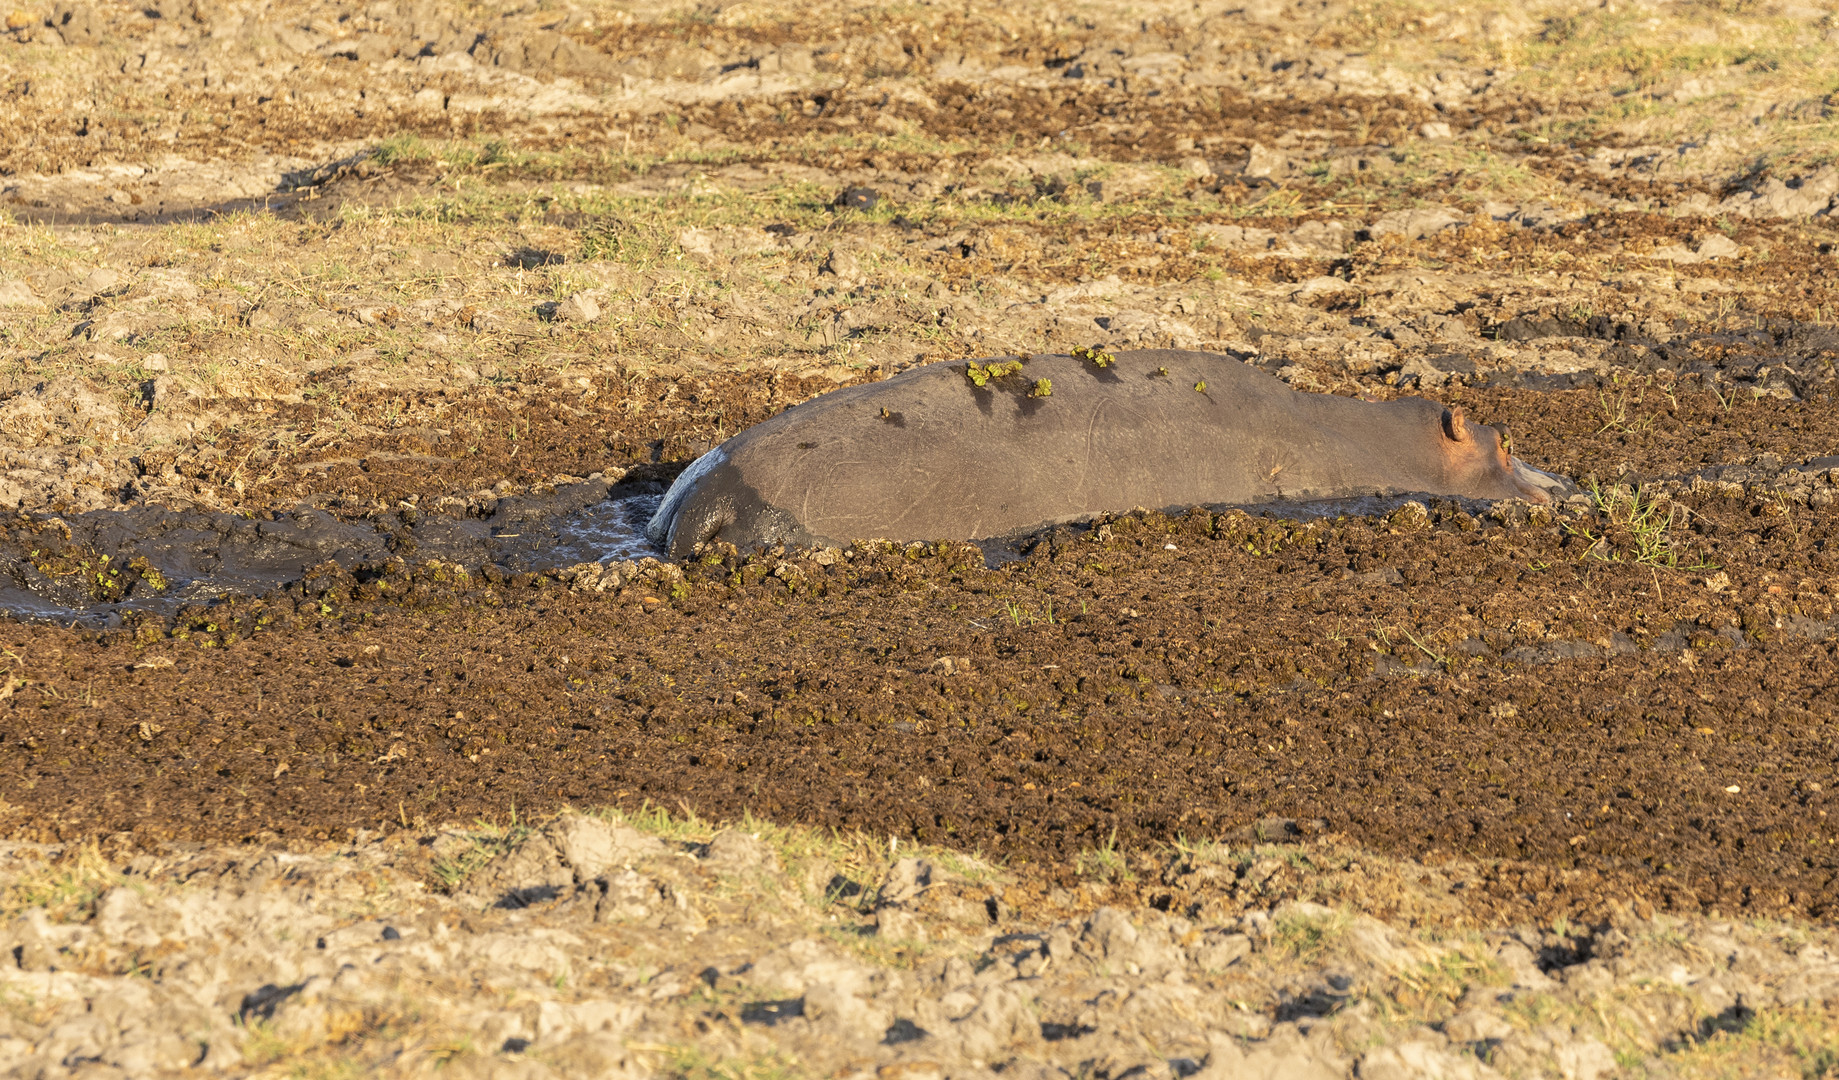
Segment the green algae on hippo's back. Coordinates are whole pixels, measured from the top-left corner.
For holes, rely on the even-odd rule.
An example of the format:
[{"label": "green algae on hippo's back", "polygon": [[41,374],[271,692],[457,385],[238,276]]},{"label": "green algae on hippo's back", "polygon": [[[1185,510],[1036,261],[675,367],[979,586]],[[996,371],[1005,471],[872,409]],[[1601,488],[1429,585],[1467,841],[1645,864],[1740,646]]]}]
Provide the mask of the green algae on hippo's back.
[{"label": "green algae on hippo's back", "polygon": [[971,385],[980,389],[994,382],[1022,373],[1023,361],[1019,360],[993,361],[986,364],[974,361],[968,363],[964,369],[964,375]]},{"label": "green algae on hippo's back", "polygon": [[982,539],[1111,511],[1421,492],[1469,497],[1547,500],[1566,483],[1527,467],[1505,451],[1498,431],[1420,397],[1380,403],[1299,391],[1231,357],[1199,352],[1148,350],[1119,353],[1102,367],[1081,356],[1034,356],[1026,362],[1008,359],[932,365],[820,396],[747,430],[695,461],[674,483],[646,531],[676,559],[718,538],[743,548],[773,544],[840,544],[856,539]]}]

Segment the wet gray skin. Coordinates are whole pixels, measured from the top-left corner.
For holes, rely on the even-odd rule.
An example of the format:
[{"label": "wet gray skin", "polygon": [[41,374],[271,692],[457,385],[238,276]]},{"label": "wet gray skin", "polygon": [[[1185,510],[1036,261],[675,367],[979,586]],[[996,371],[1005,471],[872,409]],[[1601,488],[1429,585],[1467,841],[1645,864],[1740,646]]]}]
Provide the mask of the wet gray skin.
[{"label": "wet gray skin", "polygon": [[837,390],[762,422],[701,457],[678,478],[646,529],[652,540],[680,560],[714,539],[745,549],[778,543],[839,545],[855,539],[977,540],[1140,507],[1163,509],[1411,493],[1548,502],[1576,490],[1568,481],[1536,470],[1507,453],[1500,430],[1468,420],[1462,412],[1419,397],[1381,403],[1299,391],[1233,358],[1200,352],[1148,350],[1119,353],[1107,362],[1063,355],[1029,357],[1017,371],[977,384],[971,375],[1012,359],[931,364],[880,382]]}]

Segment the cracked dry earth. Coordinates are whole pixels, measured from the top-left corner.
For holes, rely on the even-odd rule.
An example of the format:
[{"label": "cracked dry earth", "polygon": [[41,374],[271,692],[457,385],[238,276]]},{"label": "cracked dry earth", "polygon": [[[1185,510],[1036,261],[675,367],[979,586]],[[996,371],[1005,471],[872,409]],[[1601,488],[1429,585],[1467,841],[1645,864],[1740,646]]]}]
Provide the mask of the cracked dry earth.
[{"label": "cracked dry earth", "polygon": [[[1338,4],[958,6],[188,3],[9,11],[0,51],[0,602],[14,618],[0,629],[0,1075],[1035,1076],[1824,1076],[1839,1068],[1834,785],[1839,782],[1839,409],[1839,174],[1832,163],[1834,11],[1800,4]],[[1007,542],[650,558],[629,525],[697,453],[803,399],[923,363],[1074,348],[1196,347],[1230,354],[1306,391],[1434,398],[1511,429],[1516,452],[1586,492],[1552,508],[1406,496],[1312,507],[1156,507]]]}]

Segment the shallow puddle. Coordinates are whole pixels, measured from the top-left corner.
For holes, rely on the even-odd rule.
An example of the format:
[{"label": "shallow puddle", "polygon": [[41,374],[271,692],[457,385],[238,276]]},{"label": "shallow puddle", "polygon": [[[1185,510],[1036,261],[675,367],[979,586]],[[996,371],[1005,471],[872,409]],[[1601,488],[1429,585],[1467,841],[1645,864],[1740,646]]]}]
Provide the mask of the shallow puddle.
[{"label": "shallow puddle", "polygon": [[585,508],[579,516],[560,522],[557,527],[558,546],[552,550],[555,561],[533,569],[571,565],[582,562],[602,562],[663,556],[662,551],[650,542],[645,533],[645,526],[661,501],[661,495],[639,495],[621,499],[613,499]]},{"label": "shallow puddle", "polygon": [[233,595],[261,595],[301,579],[311,569],[331,561],[346,569],[398,559],[419,563],[434,559],[461,565],[471,573],[490,563],[512,572],[537,572],[584,563],[662,556],[643,532],[661,497],[654,492],[612,494],[604,483],[592,482],[554,489],[554,493],[503,500],[488,518],[465,518],[404,510],[372,520],[346,521],[311,506],[254,518],[216,512],[145,507],[56,518],[21,519],[0,541],[0,611],[16,618],[93,625],[121,625],[123,613],[136,610],[163,613]]}]

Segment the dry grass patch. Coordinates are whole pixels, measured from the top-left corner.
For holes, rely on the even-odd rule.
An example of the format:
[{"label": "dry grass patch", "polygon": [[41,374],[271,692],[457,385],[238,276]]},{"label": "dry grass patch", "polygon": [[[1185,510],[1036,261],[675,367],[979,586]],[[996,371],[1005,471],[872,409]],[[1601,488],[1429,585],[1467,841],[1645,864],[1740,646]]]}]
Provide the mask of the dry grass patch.
[{"label": "dry grass patch", "polygon": [[33,908],[43,909],[52,920],[62,922],[79,921],[93,916],[96,905],[109,890],[126,882],[126,878],[102,853],[95,842],[70,847],[40,859],[35,868],[16,873],[11,879],[0,884],[0,917],[9,919]]}]

